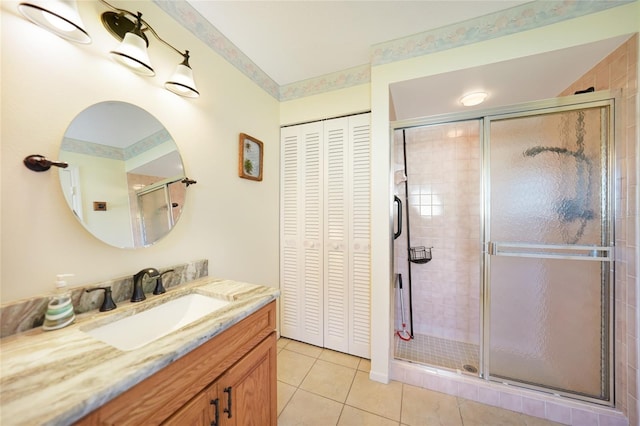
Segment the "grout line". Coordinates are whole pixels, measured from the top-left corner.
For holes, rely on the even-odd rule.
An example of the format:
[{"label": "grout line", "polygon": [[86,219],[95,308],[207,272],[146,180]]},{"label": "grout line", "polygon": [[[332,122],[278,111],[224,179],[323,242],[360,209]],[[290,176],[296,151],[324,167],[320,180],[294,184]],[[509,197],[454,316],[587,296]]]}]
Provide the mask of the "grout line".
[{"label": "grout line", "polygon": [[[296,387],[296,388],[289,399],[288,400],[282,408],[282,409],[278,415],[278,419],[280,416],[285,410],[289,405],[293,399],[299,388]],[[283,382],[281,383],[285,383],[285,384],[287,383]]]}]

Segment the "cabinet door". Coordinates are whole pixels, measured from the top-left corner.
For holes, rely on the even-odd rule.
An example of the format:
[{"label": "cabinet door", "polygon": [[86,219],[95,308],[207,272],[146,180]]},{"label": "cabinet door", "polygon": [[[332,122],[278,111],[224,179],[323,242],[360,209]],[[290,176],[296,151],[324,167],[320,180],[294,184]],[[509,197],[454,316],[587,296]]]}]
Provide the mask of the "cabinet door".
[{"label": "cabinet door", "polygon": [[311,123],[304,125],[283,128],[281,132],[281,154],[282,162],[281,185],[282,189],[281,204],[281,283],[282,294],[280,300],[281,310],[281,331],[283,336],[320,346],[323,346],[323,262],[322,239],[323,233],[322,189],[323,173],[322,140],[322,123]]},{"label": "cabinet door", "polygon": [[167,426],[206,425],[218,426],[219,411],[218,384],[215,382],[198,394],[184,406],[176,412],[167,420],[162,424]]},{"label": "cabinet door", "polygon": [[225,373],[219,381],[218,393],[220,400],[220,425],[231,426],[277,426],[277,388],[276,365],[276,338],[274,332]]}]

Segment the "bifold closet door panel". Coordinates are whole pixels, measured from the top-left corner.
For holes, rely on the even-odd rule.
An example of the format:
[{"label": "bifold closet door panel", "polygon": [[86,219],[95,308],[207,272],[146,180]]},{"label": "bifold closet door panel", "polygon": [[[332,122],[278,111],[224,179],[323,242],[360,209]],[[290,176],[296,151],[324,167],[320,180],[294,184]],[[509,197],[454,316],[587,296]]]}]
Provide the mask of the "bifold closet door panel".
[{"label": "bifold closet door panel", "polygon": [[349,189],[350,172],[348,159],[349,143],[349,118],[340,118],[325,121],[324,126],[324,149],[326,174],[324,189],[324,214],[325,218],[324,241],[325,279],[324,286],[325,304],[324,308],[325,316],[324,331],[325,347],[336,351],[349,352],[349,308],[351,296],[349,282],[349,201],[351,196]]},{"label": "bifold closet door panel", "polygon": [[312,123],[303,125],[284,128],[281,131],[281,227],[281,332],[283,336],[323,347],[323,305],[323,263],[322,234],[323,226],[322,203],[323,167],[322,144],[322,123]]},{"label": "bifold closet door panel", "polygon": [[371,273],[370,251],[371,173],[371,156],[370,113],[349,117],[349,138],[348,169],[350,174],[348,182],[349,202],[349,216],[348,220],[349,232],[349,301],[349,353],[361,357],[370,358],[370,328],[371,316],[370,293]]}]

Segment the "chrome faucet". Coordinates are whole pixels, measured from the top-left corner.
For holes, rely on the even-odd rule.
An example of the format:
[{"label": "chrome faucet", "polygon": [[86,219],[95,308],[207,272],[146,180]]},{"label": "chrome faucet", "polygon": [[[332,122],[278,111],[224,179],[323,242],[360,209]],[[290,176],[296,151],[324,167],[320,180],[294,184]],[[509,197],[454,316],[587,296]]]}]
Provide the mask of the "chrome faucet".
[{"label": "chrome faucet", "polygon": [[146,268],[136,273],[133,277],[133,291],[131,299],[131,302],[138,302],[142,301],[146,299],[143,288],[144,279],[147,274],[151,278],[158,278],[160,275],[157,269],[153,268]]}]

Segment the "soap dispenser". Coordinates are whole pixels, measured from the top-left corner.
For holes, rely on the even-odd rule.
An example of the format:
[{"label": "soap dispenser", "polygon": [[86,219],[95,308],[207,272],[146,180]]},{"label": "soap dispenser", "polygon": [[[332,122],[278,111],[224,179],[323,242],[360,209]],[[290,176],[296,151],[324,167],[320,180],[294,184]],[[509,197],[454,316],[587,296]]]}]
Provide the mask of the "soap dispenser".
[{"label": "soap dispenser", "polygon": [[56,293],[50,300],[48,304],[42,329],[46,331],[59,329],[67,326],[75,321],[75,314],[70,292],[66,288],[67,282],[63,279],[66,277],[73,276],[73,274],[58,274],[56,277]]}]

